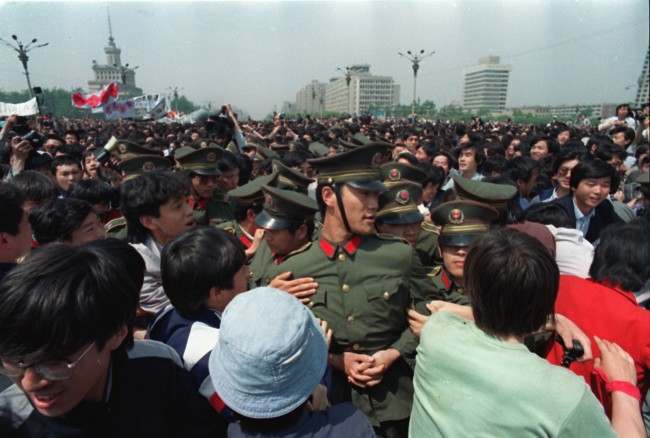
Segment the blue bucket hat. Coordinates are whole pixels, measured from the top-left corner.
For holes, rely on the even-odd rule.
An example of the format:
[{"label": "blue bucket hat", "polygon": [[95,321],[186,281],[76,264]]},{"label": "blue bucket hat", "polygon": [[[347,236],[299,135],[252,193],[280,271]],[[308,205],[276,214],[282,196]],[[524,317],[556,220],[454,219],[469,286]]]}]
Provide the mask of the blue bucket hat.
[{"label": "blue bucket hat", "polygon": [[219,339],[209,358],[210,377],[216,392],[228,407],[243,416],[256,419],[277,418],[295,410],[307,400],[320,381],[326,369],[327,361],[327,345],[323,334],[314,316],[299,300],[287,293],[273,288],[261,287],[239,295],[230,302],[222,316]]}]

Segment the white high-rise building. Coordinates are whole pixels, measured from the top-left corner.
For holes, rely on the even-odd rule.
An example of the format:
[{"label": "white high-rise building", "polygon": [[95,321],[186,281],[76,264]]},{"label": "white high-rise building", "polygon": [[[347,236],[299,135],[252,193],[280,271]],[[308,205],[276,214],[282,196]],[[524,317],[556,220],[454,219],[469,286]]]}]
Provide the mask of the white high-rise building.
[{"label": "white high-rise building", "polygon": [[638,80],[638,84],[637,93],[635,101],[636,107],[639,107],[644,104],[650,102],[650,73],[649,69],[650,55],[650,46],[646,54],[645,59],[642,70],[641,74]]},{"label": "white high-rise building", "polygon": [[463,107],[467,109],[478,110],[484,108],[497,111],[505,109],[509,77],[511,66],[507,65],[499,64],[500,57],[496,56],[488,56],[479,59],[478,65],[468,67],[463,70],[464,78],[463,101]]},{"label": "white high-rise building", "polygon": [[300,89],[296,94],[296,112],[319,115],[325,110],[325,104],[326,88],[327,84],[318,82],[317,80],[314,80]]},{"label": "white high-rise building", "polygon": [[387,109],[399,103],[400,89],[391,76],[378,76],[370,74],[370,65],[362,64],[349,67],[350,77],[349,88],[345,76],[332,78],[326,87],[325,106],[325,111],[356,114],[366,113],[370,108],[378,108]]}]

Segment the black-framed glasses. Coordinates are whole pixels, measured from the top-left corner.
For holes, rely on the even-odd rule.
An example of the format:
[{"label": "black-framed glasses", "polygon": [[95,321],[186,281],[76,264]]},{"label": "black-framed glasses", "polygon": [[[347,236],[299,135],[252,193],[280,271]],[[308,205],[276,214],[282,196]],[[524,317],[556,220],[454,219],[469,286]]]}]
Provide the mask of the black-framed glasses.
[{"label": "black-framed glasses", "polygon": [[26,365],[22,362],[14,363],[0,358],[0,373],[12,378],[18,378],[22,377],[28,368],[33,368],[34,372],[41,376],[47,380],[66,380],[72,377],[73,370],[78,364],[92,348],[94,344],[92,342],[74,362],[60,361],[50,361],[42,363]]}]

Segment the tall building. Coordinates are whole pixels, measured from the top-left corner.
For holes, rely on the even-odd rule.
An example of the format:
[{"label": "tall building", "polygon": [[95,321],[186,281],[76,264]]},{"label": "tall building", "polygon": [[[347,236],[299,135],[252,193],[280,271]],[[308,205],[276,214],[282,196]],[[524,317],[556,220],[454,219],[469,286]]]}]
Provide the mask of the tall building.
[{"label": "tall building", "polygon": [[370,74],[370,65],[362,64],[349,67],[350,77],[349,88],[345,76],[332,78],[326,87],[325,100],[325,111],[358,114],[367,112],[372,108],[378,108],[387,109],[399,103],[400,86],[389,76],[378,76]]},{"label": "tall building", "polygon": [[504,110],[506,103],[509,75],[512,67],[508,65],[499,64],[500,57],[496,56],[488,56],[479,59],[478,65],[465,68],[463,72],[464,76],[463,103],[463,107],[467,109],[476,110],[486,108],[492,110]]},{"label": "tall building", "polygon": [[325,108],[325,97],[327,84],[318,82],[317,80],[313,80],[312,82],[306,85],[299,90],[296,95],[296,111],[300,113],[317,114],[321,114]]},{"label": "tall building", "polygon": [[636,107],[639,107],[644,104],[650,102],[650,95],[649,91],[650,83],[650,73],[649,69],[650,55],[650,45],[646,53],[645,60],[643,65],[642,72],[638,80],[638,84],[637,93],[635,101]]},{"label": "tall building", "polygon": [[106,56],[106,64],[99,64],[95,59],[92,63],[92,68],[96,78],[87,82],[91,92],[96,92],[112,82],[118,82],[120,91],[120,97],[131,97],[143,94],[143,89],[136,87],[135,76],[135,69],[122,64],[121,59],[121,49],[116,46],[112,33],[112,28],[110,16],[108,14],[108,25],[109,33],[108,44],[104,49]]}]

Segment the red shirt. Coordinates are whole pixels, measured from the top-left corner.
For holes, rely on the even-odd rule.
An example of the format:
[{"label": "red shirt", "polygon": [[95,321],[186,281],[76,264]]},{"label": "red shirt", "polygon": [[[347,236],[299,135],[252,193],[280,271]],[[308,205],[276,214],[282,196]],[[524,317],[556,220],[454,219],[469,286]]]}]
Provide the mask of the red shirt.
[{"label": "red shirt", "polygon": [[[599,357],[600,352],[593,338],[595,336],[616,343],[631,355],[635,362],[637,371],[637,383],[644,398],[649,384],[644,379],[649,376],[650,360],[650,311],[638,306],[634,294],[610,287],[594,281],[573,276],[561,275],[555,311],[567,317],[582,329],[590,338],[594,358]],[[608,414],[611,415],[611,399],[604,389],[604,382],[593,372],[593,360],[584,362],[573,362],[570,367],[572,371],[584,378],[596,396],[604,406]],[[558,365],[562,362],[563,348],[557,343],[546,358],[552,363]]]}]

